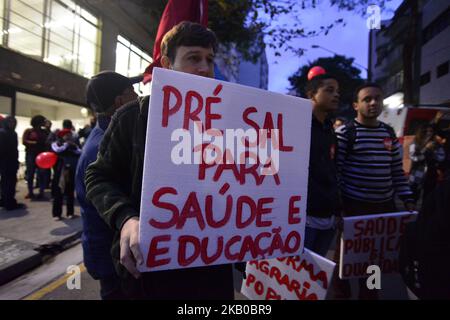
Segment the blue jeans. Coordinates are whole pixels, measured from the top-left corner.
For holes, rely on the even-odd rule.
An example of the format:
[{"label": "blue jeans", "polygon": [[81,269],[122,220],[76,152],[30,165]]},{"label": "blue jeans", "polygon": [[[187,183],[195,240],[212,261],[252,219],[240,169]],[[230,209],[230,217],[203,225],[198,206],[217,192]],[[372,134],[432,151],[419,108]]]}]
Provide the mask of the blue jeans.
[{"label": "blue jeans", "polygon": [[332,241],[336,232],[334,228],[323,230],[311,228],[307,226],[305,228],[305,240],[304,244],[306,248],[320,255],[325,257],[330,247]]},{"label": "blue jeans", "polygon": [[45,172],[46,170],[45,169],[41,169],[36,165],[35,160],[37,156],[36,154],[31,153],[27,153],[26,156],[26,175],[27,177],[28,191],[31,196],[33,194],[33,190],[34,176],[36,171],[40,179],[38,179],[39,183],[40,195],[44,194],[44,192],[47,182],[47,177]]}]

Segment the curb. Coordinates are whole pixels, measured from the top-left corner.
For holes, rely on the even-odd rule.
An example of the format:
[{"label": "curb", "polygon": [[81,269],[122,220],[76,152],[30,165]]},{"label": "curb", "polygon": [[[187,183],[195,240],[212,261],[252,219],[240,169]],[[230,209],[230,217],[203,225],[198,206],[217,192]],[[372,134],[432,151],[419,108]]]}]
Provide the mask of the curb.
[{"label": "curb", "polygon": [[0,285],[3,285],[21,276],[27,272],[41,265],[46,261],[80,242],[82,231],[78,231],[62,239],[45,245],[38,246],[33,250],[27,250],[19,257],[4,265],[0,265]]},{"label": "curb", "polygon": [[42,264],[42,257],[40,253],[36,251],[32,250],[27,250],[18,258],[0,267],[0,286],[22,275],[28,271]]}]

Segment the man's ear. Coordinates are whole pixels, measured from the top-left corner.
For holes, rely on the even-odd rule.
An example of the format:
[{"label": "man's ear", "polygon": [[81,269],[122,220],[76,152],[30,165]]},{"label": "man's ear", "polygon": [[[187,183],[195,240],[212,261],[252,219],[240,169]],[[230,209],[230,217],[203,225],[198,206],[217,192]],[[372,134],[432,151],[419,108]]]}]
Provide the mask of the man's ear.
[{"label": "man's ear", "polygon": [[171,69],[172,65],[168,56],[163,55],[161,58],[161,64],[163,68],[167,69]]},{"label": "man's ear", "polygon": [[355,102],[354,101],[352,105],[355,111],[359,110],[358,109],[358,104]]},{"label": "man's ear", "polygon": [[122,105],[122,96],[120,95],[118,96],[116,96],[114,102],[115,108],[121,107]]}]

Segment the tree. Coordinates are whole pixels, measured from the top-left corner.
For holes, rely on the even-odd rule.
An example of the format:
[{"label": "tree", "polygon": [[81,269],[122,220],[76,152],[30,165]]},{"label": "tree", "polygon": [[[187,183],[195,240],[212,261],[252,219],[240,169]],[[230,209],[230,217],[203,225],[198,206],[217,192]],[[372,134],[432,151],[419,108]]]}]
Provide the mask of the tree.
[{"label": "tree", "polygon": [[[337,25],[345,25],[345,21],[341,19],[333,21],[327,21],[321,26],[311,28],[302,24],[303,9],[315,8],[320,2],[326,2],[340,10],[353,11],[363,15],[369,5],[377,5],[384,9],[386,3],[393,0],[268,0],[208,0],[209,12],[209,27],[216,33],[221,44],[227,47],[234,46],[245,59],[255,62],[267,45],[267,46],[275,50],[275,55],[280,57],[282,52],[291,51],[301,56],[306,49],[293,46],[294,40],[326,34]],[[155,21],[159,20],[168,0],[131,0],[136,4],[140,6],[154,17]],[[153,39],[156,35],[156,26],[152,36]],[[121,2],[126,0],[115,0]]]},{"label": "tree", "polygon": [[326,22],[321,26],[312,28],[301,24],[302,10],[309,8],[315,8],[319,2],[325,1],[341,10],[353,11],[362,15],[366,13],[366,8],[370,5],[379,5],[382,9],[389,0],[263,0],[209,0],[209,26],[217,35],[221,43],[226,46],[235,45],[238,51],[248,60],[256,60],[266,45],[275,50],[275,55],[280,56],[283,51],[294,52],[301,57],[306,49],[293,46],[294,40],[323,34],[327,35],[332,28],[340,24],[345,25],[345,21],[341,19]]},{"label": "tree", "polygon": [[340,106],[337,114],[341,117],[350,118],[355,114],[352,107],[353,93],[356,88],[364,82],[360,75],[361,71],[355,67],[353,65],[354,58],[350,58],[340,55],[335,55],[334,57],[320,58],[305,65],[299,68],[300,69],[288,78],[291,85],[291,90],[295,91],[298,96],[306,97],[305,87],[307,82],[307,75],[310,69],[314,66],[321,66],[330,74],[334,75],[338,79],[340,88]]}]

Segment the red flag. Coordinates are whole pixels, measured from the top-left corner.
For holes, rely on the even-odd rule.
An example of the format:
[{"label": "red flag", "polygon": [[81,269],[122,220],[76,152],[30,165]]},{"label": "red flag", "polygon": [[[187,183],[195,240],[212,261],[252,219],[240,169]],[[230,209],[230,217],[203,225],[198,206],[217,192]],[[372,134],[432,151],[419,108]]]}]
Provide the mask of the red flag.
[{"label": "red flag", "polygon": [[153,51],[153,63],[147,67],[144,73],[144,84],[145,84],[151,81],[153,68],[161,66],[160,60],[161,56],[160,48],[163,37],[172,27],[183,21],[189,21],[199,23],[206,27],[208,22],[208,0],[169,0],[162,15],[158,29]]}]

